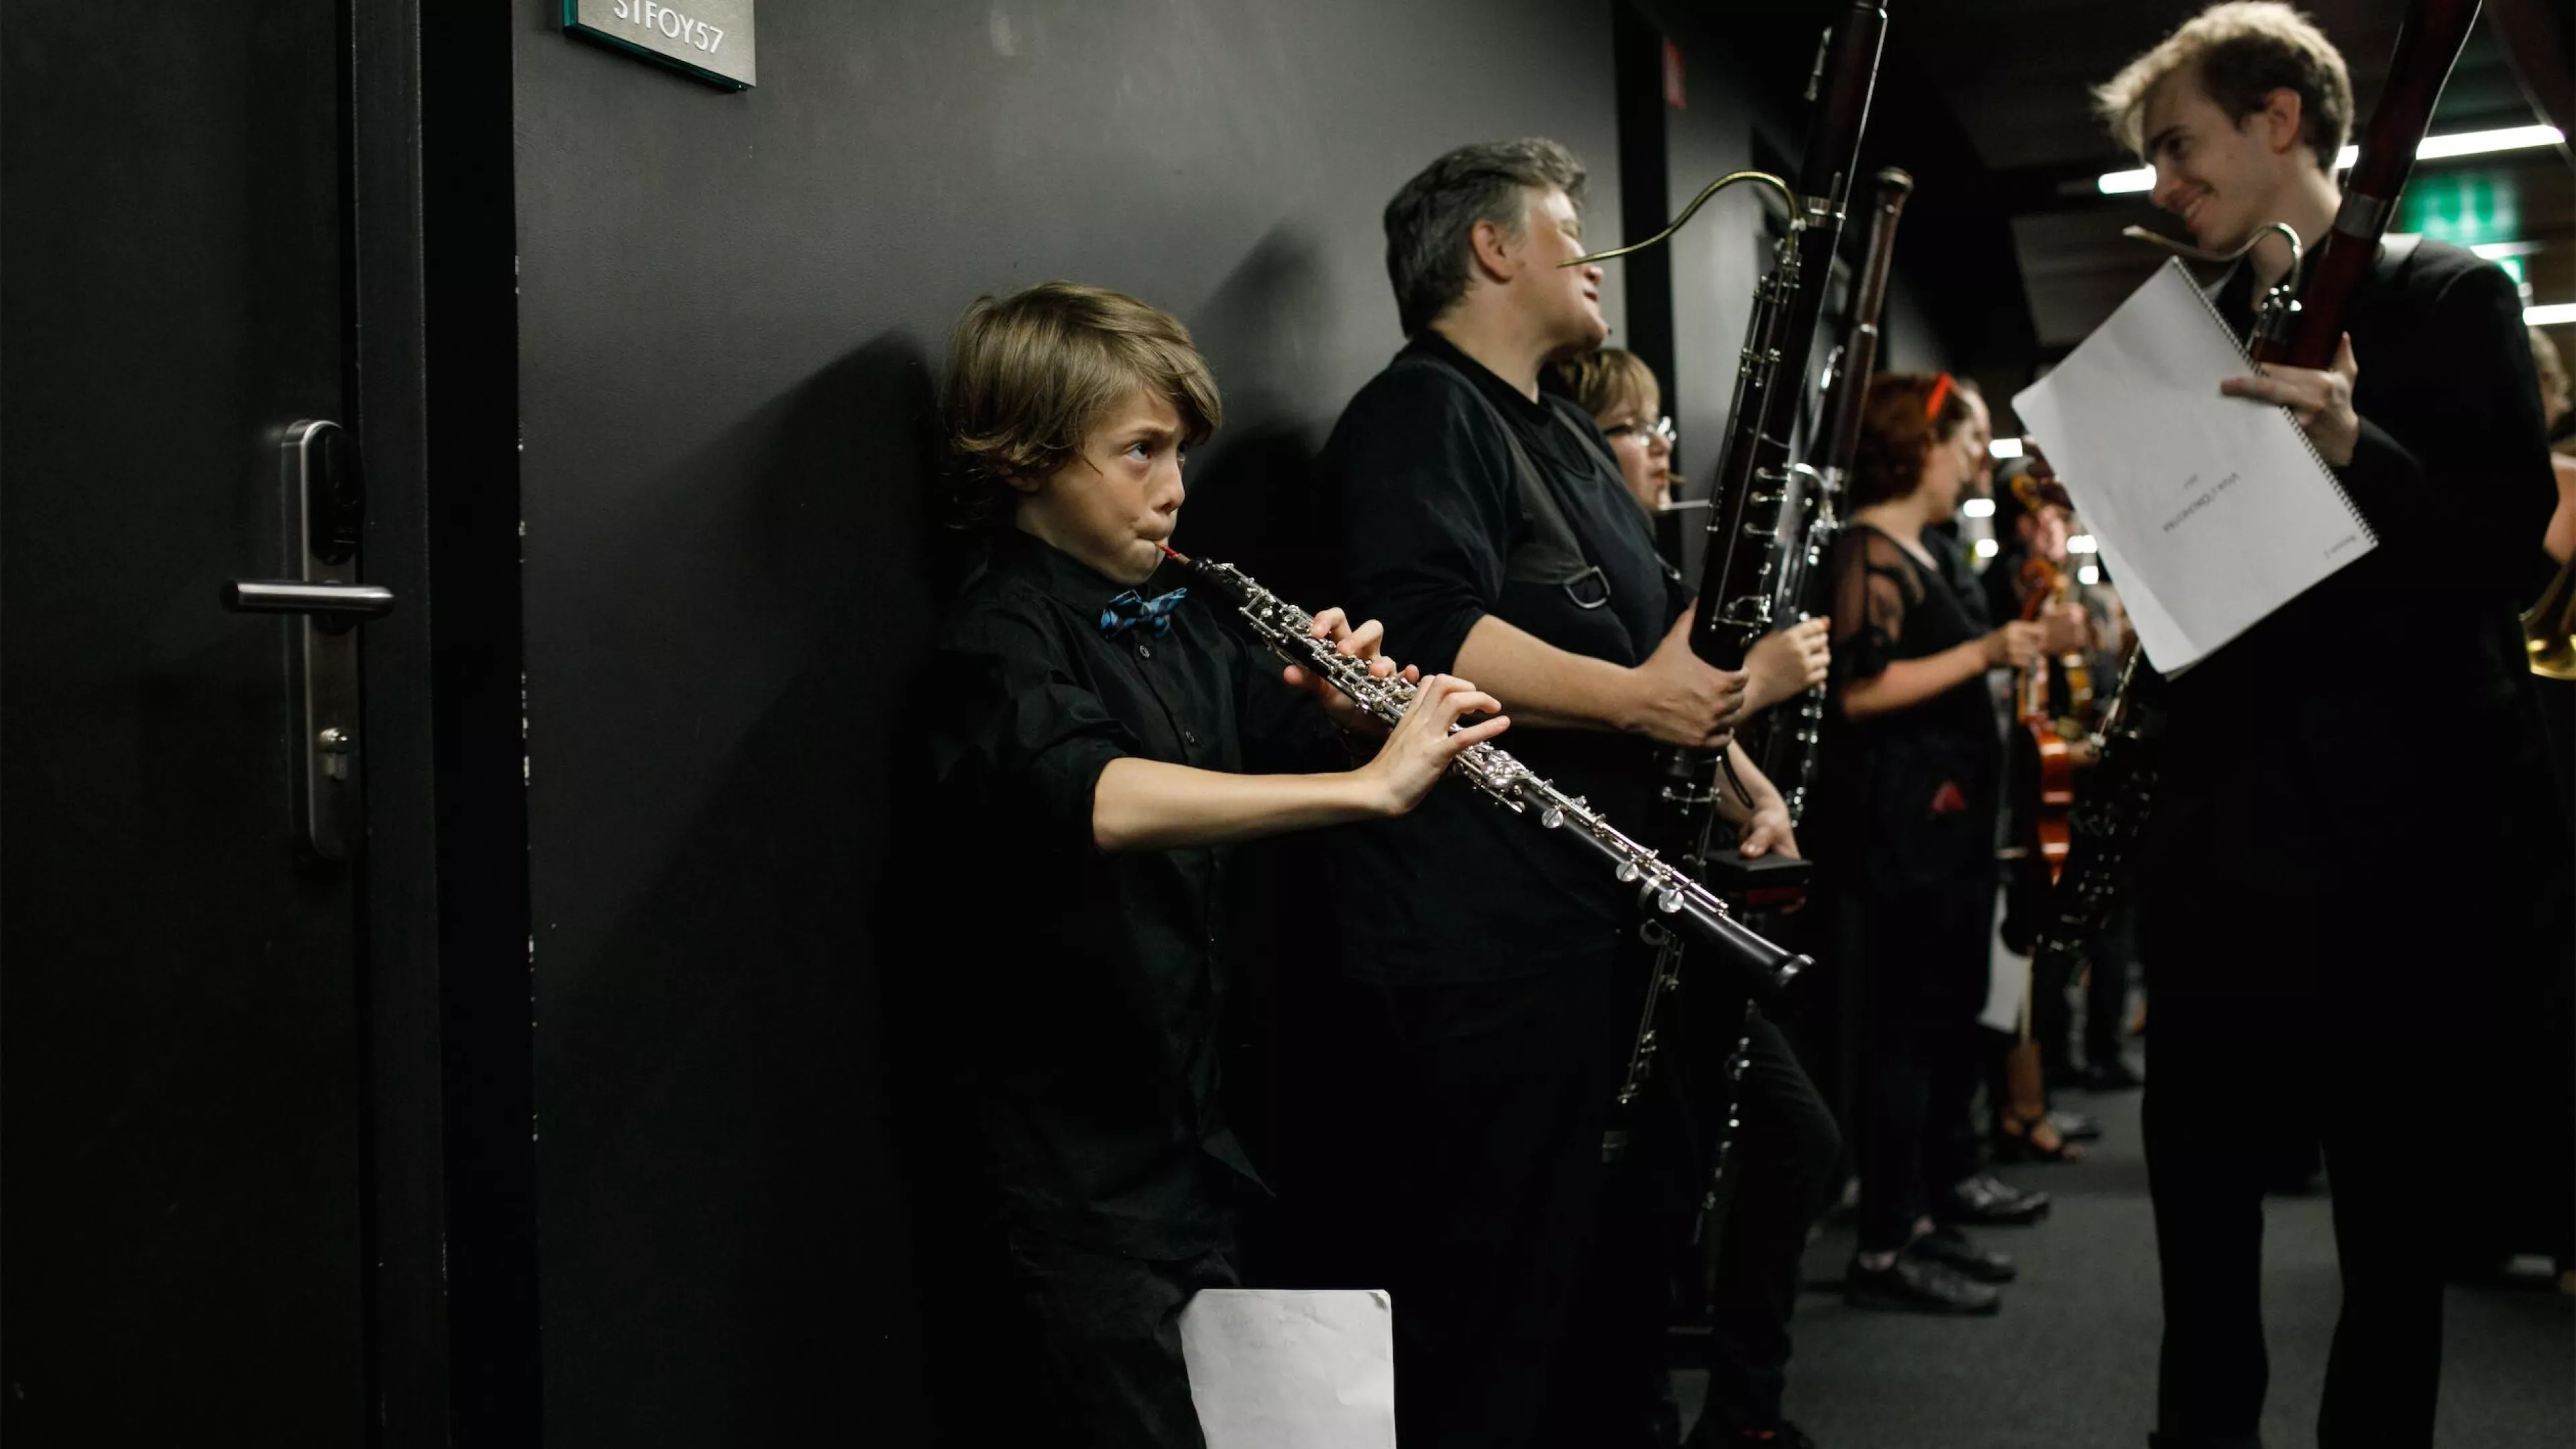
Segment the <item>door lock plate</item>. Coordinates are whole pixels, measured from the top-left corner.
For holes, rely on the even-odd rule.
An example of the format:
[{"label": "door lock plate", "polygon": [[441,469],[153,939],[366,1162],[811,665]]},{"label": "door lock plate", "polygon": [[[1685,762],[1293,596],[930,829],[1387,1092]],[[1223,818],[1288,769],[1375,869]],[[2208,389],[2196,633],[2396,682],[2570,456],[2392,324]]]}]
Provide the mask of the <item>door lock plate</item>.
[{"label": "door lock plate", "polygon": [[359,624],[391,612],[395,601],[389,591],[356,583],[364,504],[363,478],[355,445],[339,424],[325,420],[305,420],[286,428],[281,448],[286,550],[301,576],[283,580],[232,580],[223,587],[222,605],[236,612],[293,614],[298,640],[294,716],[300,735],[301,768],[294,772],[296,817],[303,844],[321,860],[345,860],[357,851],[363,831],[359,761]]},{"label": "door lock plate", "polygon": [[[297,815],[307,847],[323,860],[344,860],[354,854],[363,833],[359,763],[359,632],[352,614],[310,611],[300,618],[299,706],[302,761],[294,777],[298,785]],[[281,453],[286,495],[292,515],[291,538],[306,584],[355,588],[364,490],[354,443],[337,423],[317,420],[297,422],[288,431]]]}]

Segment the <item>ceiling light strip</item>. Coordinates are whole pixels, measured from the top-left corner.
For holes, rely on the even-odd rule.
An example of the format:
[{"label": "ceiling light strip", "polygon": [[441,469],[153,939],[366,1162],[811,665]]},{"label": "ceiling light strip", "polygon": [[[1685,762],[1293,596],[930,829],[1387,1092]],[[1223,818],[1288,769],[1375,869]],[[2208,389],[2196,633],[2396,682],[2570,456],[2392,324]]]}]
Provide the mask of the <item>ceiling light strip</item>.
[{"label": "ceiling light strip", "polygon": [[[2563,131],[2550,125],[2532,125],[2427,137],[2415,151],[2418,160],[2450,158],[2556,145],[2564,140]],[[2096,184],[2101,195],[2150,192],[2156,182],[2154,168],[2138,168],[2099,175]],[[2337,159],[2337,170],[2349,169],[2357,160],[2358,146],[2346,145]]]}]

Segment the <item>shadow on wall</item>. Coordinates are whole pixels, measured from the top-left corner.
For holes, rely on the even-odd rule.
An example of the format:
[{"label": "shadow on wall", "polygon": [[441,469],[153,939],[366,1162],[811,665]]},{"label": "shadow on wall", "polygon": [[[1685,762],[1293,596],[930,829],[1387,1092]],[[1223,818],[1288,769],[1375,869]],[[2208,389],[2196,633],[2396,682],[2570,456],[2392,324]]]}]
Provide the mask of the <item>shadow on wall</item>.
[{"label": "shadow on wall", "polygon": [[1175,542],[1181,550],[1237,564],[1275,591],[1310,608],[1320,607],[1317,540],[1310,501],[1311,470],[1319,440],[1306,420],[1309,380],[1327,351],[1320,330],[1332,314],[1319,241],[1294,226],[1274,226],[1226,277],[1191,322],[1194,339],[1215,373],[1226,407],[1226,425],[1188,472],[1189,494]]},{"label": "shadow on wall", "polygon": [[[545,1211],[549,1339],[583,1346],[549,1354],[549,1399],[591,1406],[568,1439],[583,1443],[719,1443],[756,1422],[787,1444],[840,1439],[858,1418],[909,1443],[924,1421],[904,1186],[873,1171],[892,1159],[877,977],[891,963],[871,950],[864,910],[889,845],[886,759],[903,683],[924,653],[931,616],[917,534],[937,443],[929,374],[917,341],[888,334],[831,365],[715,442],[691,467],[731,497],[731,514],[702,523],[748,530],[745,554],[764,563],[747,599],[701,601],[706,608],[792,634],[793,660],[782,684],[714,770],[703,808],[567,999],[549,1002],[556,1034],[542,1091],[546,1189],[564,1197]],[[670,1327],[681,1323],[712,1349],[674,1372]]]}]

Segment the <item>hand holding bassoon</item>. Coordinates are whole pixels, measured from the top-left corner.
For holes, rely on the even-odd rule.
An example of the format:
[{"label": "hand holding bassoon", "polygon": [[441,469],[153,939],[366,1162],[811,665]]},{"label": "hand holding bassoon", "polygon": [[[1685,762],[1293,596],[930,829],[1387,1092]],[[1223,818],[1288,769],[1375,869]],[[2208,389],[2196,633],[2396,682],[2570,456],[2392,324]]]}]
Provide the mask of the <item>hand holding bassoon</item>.
[{"label": "hand holding bassoon", "polygon": [[1750,678],[1744,711],[1750,716],[1826,683],[1830,675],[1831,653],[1828,618],[1810,617],[1764,636],[1748,651],[1745,671]]},{"label": "hand holding bassoon", "polygon": [[1648,659],[1628,672],[1632,694],[1625,712],[1627,728],[1666,744],[1695,749],[1722,747],[1730,740],[1733,725],[1744,711],[1749,679],[1746,671],[1715,668],[1692,650],[1692,614],[1684,612]]},{"label": "hand holding bassoon", "polygon": [[2222,394],[2272,403],[2289,409],[2327,464],[2338,467],[2349,465],[2359,438],[2360,421],[2352,403],[2358,370],[2349,335],[2341,336],[2331,369],[2315,369],[2273,364],[2254,374],[2227,379],[2221,385]]}]

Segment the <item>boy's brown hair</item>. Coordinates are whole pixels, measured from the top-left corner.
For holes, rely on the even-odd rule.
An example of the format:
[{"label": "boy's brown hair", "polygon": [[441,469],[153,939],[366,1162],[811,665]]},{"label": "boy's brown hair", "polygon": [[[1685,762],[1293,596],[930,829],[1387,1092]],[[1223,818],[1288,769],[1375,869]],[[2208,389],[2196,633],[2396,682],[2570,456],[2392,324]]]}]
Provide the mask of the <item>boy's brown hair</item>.
[{"label": "boy's brown hair", "polygon": [[2278,0],[2231,0],[2203,11],[2094,91],[2096,110],[2124,146],[2143,155],[2142,112],[2148,93],[2170,74],[2189,69],[2210,99],[2235,122],[2263,109],[2270,92],[2286,87],[2300,95],[2303,139],[2329,176],[2348,136],[2355,106],[2344,59],[2309,18]]},{"label": "boy's brown hair", "polygon": [[1212,375],[1185,327],[1168,313],[1115,290],[1051,280],[1001,298],[981,297],[963,315],[951,340],[941,397],[947,437],[958,466],[954,502],[964,523],[1007,518],[1016,495],[1009,480],[1048,476],[1080,454],[1086,434],[1119,402],[1139,388],[1166,397],[1180,416],[1186,446],[1204,442],[1222,424],[1221,400]]}]

